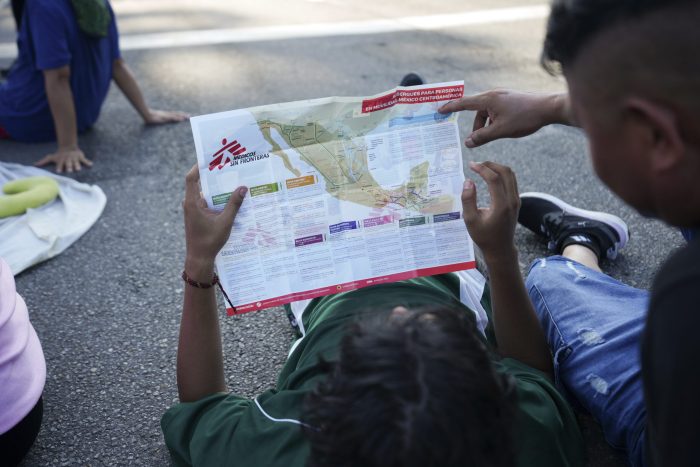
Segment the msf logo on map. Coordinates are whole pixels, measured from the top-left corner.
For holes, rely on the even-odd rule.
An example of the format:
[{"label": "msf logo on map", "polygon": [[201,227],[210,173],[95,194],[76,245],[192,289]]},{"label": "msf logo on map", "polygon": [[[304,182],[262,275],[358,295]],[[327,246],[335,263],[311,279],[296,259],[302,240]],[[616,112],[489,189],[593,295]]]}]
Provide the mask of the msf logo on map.
[{"label": "msf logo on map", "polygon": [[212,156],[213,158],[209,165],[209,170],[212,171],[215,169],[221,170],[225,165],[229,164],[231,160],[246,153],[246,148],[241,145],[238,141],[234,139],[229,143],[225,137],[222,141],[222,147]]}]

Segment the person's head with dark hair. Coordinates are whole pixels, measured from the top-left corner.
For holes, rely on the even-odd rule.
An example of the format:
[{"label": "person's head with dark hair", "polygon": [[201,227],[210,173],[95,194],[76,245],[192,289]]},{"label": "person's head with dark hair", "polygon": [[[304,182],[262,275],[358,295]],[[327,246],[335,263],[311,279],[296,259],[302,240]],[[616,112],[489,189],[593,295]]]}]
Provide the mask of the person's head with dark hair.
[{"label": "person's head with dark hair", "polygon": [[700,225],[700,139],[700,6],[699,0],[553,0],[541,62],[552,74],[561,70],[567,79],[574,116],[588,134],[594,166],[601,179],[622,198],[641,212],[658,217],[678,226],[695,226]]},{"label": "person's head with dark hair", "polygon": [[338,362],[331,364],[328,378],[307,398],[305,422],[312,427],[305,430],[311,444],[309,466],[358,467],[412,467],[484,465],[499,467],[513,465],[514,459],[511,437],[513,406],[510,381],[495,372],[485,346],[478,336],[475,324],[463,310],[447,308],[424,309],[412,311],[397,307],[386,319],[355,324],[342,341]]}]

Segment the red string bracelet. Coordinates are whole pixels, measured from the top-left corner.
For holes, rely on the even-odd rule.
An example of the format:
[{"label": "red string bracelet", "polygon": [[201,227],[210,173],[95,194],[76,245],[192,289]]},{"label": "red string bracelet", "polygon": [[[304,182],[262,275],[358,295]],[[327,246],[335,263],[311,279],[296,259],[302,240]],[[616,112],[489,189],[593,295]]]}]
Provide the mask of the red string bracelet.
[{"label": "red string bracelet", "polygon": [[188,276],[185,270],[183,270],[181,278],[189,285],[193,287],[203,289],[207,289],[211,288],[216,285],[218,285],[218,287],[225,299],[232,309],[234,315],[237,312],[235,307],[230,300],[228,296],[224,290],[218,276],[215,272],[211,283],[205,283],[199,282],[194,280]]}]

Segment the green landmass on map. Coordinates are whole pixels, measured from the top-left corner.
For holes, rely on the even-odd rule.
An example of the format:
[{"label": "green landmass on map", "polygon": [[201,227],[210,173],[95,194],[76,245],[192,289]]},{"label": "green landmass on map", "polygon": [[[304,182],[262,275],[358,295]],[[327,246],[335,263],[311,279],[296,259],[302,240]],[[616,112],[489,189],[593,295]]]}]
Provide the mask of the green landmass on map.
[{"label": "green landmass on map", "polygon": [[397,188],[385,189],[374,179],[368,168],[368,159],[366,146],[354,143],[355,137],[367,134],[383,120],[379,116],[343,119],[343,127],[333,131],[318,122],[292,123],[281,122],[259,116],[257,121],[264,138],[272,147],[270,153],[281,158],[286,168],[297,177],[301,175],[299,169],[294,167],[288,154],[274,139],[272,135],[274,130],[283,138],[286,144],[297,152],[305,162],[315,168],[320,175],[325,180],[328,193],[340,200],[348,201],[372,208],[383,208],[391,204],[398,205],[413,211],[427,214],[445,212],[451,209],[453,198],[447,195],[429,198],[427,190],[429,162],[425,161],[411,169],[409,180]]}]

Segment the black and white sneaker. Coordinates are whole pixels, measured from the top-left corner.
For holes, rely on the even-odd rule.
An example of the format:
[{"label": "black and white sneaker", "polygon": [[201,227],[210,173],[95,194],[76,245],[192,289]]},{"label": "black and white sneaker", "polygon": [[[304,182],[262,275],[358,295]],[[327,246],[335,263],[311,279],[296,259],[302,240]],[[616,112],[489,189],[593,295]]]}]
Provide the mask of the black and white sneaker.
[{"label": "black and white sneaker", "polygon": [[418,75],[414,73],[409,73],[403,77],[399,85],[403,87],[415,86],[424,84],[423,79]]},{"label": "black and white sneaker", "polygon": [[520,194],[521,206],[518,219],[519,223],[541,237],[548,240],[548,249],[560,254],[566,246],[573,244],[583,245],[594,251],[600,260],[604,256],[612,261],[617,255],[619,250],[623,248],[629,240],[629,230],[627,224],[617,216],[602,212],[586,210],[572,206],[551,195],[534,192]]}]

